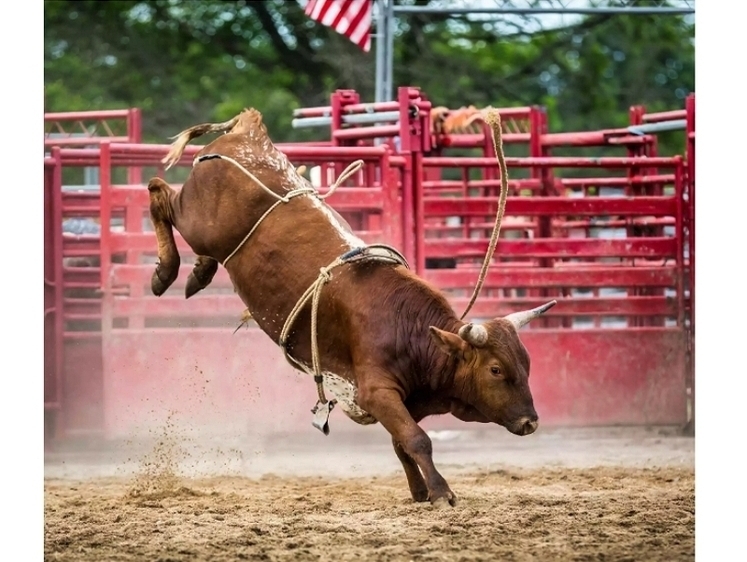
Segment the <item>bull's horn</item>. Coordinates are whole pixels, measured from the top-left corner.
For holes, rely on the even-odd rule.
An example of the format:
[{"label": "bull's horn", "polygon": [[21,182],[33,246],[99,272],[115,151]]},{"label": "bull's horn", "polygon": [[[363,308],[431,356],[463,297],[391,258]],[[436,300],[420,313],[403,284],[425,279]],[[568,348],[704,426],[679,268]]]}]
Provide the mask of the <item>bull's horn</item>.
[{"label": "bull's horn", "polygon": [[538,317],[556,304],[557,304],[557,300],[553,300],[534,309],[512,313],[504,317],[504,319],[510,321],[518,331],[520,329],[532,320]]},{"label": "bull's horn", "polygon": [[488,337],[487,329],[482,324],[477,324],[467,323],[459,329],[458,334],[462,339],[477,347],[483,346],[487,343]]}]

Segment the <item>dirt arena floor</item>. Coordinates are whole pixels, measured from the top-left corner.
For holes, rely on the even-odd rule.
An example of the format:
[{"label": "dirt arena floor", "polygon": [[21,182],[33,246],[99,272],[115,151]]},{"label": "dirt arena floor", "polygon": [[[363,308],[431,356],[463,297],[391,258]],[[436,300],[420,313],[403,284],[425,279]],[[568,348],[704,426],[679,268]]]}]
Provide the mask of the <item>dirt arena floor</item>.
[{"label": "dirt arena floor", "polygon": [[535,435],[519,439],[498,427],[432,432],[435,462],[460,500],[455,508],[438,509],[411,501],[406,481],[384,431],[376,426],[326,437],[311,428],[308,435],[223,439],[201,444],[167,427],[149,443],[120,443],[102,450],[48,452],[45,459],[45,560],[126,561],[230,561],[239,560],[302,561],[677,561],[694,559],[694,439],[673,428],[540,429]]}]

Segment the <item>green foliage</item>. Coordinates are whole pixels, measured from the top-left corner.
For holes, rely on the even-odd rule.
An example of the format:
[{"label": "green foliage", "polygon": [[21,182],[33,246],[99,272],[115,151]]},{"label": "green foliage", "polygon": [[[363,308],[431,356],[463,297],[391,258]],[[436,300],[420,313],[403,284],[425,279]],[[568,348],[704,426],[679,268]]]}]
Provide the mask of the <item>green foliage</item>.
[{"label": "green foliage", "polygon": [[[195,123],[229,118],[243,107],[259,107],[275,139],[283,141],[327,138],[326,130],[294,130],[291,126],[293,108],[326,104],[334,88],[356,88],[364,100],[373,100],[375,53],[365,54],[344,38],[307,18],[296,0],[245,1],[175,0],[134,1],[45,0],[45,102],[47,111],[134,107],[144,109],[144,140],[158,142]],[[682,108],[685,96],[694,90],[694,25],[679,16],[587,16],[568,20],[562,27],[544,28],[527,19],[492,20],[436,15],[419,15],[398,19],[395,42],[395,85],[419,85],[435,104],[449,107],[543,105],[548,109],[551,131],[586,130],[627,125],[629,106],[642,103],[651,111]],[[682,151],[681,138],[663,138],[661,152]]]}]

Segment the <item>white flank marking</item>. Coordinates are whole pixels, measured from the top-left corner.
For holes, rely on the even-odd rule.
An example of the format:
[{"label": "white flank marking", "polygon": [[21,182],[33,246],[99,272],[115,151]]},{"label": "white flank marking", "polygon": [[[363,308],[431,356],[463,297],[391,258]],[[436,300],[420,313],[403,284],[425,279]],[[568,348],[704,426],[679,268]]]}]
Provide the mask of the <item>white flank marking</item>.
[{"label": "white flank marking", "polygon": [[322,211],[331,224],[339,234],[341,238],[351,249],[356,247],[365,246],[365,242],[343,227],[343,226],[331,212],[324,202],[312,195],[309,199],[315,207]]}]

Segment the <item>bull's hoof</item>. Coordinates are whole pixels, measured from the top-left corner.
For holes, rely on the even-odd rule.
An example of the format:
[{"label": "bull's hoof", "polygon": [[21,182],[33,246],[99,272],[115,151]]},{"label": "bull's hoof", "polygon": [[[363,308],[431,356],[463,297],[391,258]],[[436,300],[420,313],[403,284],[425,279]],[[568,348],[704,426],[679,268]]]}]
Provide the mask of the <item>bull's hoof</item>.
[{"label": "bull's hoof", "polygon": [[188,275],[188,277],[185,288],[185,298],[188,299],[206,287],[202,285],[193,272]]},{"label": "bull's hoof", "polygon": [[[151,287],[152,293],[156,296],[161,296],[172,285],[176,278],[176,275],[173,275],[173,278],[169,279],[163,280],[159,275],[160,268],[157,268],[154,272],[151,279]],[[176,270],[178,274],[178,267]]]},{"label": "bull's hoof", "polygon": [[434,509],[447,509],[450,507],[455,507],[457,504],[457,498],[453,493],[449,492],[447,495],[439,497],[431,501],[431,503]]}]

